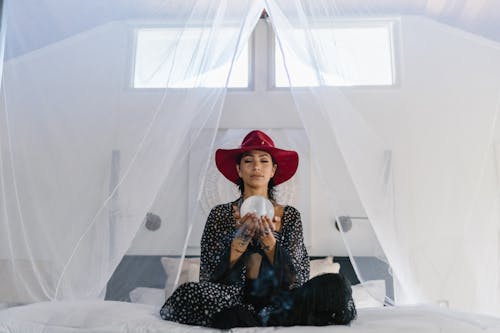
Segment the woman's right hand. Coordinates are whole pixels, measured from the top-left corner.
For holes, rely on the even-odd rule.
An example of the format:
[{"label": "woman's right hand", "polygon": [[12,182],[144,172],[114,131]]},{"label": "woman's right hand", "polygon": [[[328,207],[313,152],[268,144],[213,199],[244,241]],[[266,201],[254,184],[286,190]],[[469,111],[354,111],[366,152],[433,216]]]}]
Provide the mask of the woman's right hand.
[{"label": "woman's right hand", "polygon": [[236,236],[239,237],[248,238],[250,239],[254,237],[259,228],[259,220],[255,213],[248,213],[236,221],[236,231],[237,229]]},{"label": "woman's right hand", "polygon": [[246,249],[251,240],[259,229],[259,220],[255,213],[247,213],[242,217],[236,220],[236,233],[233,242],[232,247],[236,252],[243,253]]}]

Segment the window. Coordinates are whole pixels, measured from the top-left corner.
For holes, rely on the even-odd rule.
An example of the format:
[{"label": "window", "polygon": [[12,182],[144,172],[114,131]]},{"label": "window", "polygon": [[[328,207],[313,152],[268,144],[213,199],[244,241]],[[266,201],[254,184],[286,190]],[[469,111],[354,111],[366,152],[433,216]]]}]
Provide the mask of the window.
[{"label": "window", "polygon": [[[216,87],[225,87],[225,74],[229,69],[232,59],[226,59],[231,52],[218,45],[207,41],[215,39],[223,41],[236,36],[230,28],[221,31],[219,36],[214,37],[209,30],[204,28],[186,30],[174,28],[145,28],[136,30],[135,64],[133,74],[133,88],[167,88]],[[239,56],[232,69],[228,87],[233,88],[248,88],[249,76],[249,49],[247,44]],[[211,49],[203,49],[208,45],[214,45]],[[206,72],[202,68],[207,68]]]},{"label": "window", "polygon": [[[318,86],[321,79],[326,85],[339,86],[389,86],[395,83],[392,22],[363,22],[359,23],[353,22],[344,23],[332,27],[311,29],[311,36],[306,36],[303,30],[296,30],[297,41],[310,42],[310,46],[322,49],[315,54],[328,54],[328,59],[319,59],[320,63],[317,67],[313,67],[307,58],[308,54],[300,55],[283,45],[283,51],[293,87]],[[289,87],[289,81],[282,55],[280,46],[275,39],[275,87]]]}]

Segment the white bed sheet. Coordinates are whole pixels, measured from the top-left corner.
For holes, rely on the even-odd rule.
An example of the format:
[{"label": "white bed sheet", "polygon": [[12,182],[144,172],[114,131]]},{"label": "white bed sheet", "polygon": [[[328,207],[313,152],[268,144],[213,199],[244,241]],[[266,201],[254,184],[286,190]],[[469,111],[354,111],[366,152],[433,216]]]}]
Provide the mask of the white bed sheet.
[{"label": "white bed sheet", "polygon": [[[90,332],[94,333],[137,332],[159,333],[168,332],[221,332],[214,329],[184,325],[161,320],[158,314],[158,308],[150,305],[105,301],[82,301],[78,302],[47,302],[12,308],[0,311],[0,333],[30,333],[34,332],[57,333]],[[311,332],[388,333],[424,333],[440,332],[449,333],[500,332],[500,318],[491,317],[457,312],[430,306],[410,306],[406,307],[392,307],[359,309],[358,318],[349,326],[257,328],[243,328],[233,329],[232,332]]]}]

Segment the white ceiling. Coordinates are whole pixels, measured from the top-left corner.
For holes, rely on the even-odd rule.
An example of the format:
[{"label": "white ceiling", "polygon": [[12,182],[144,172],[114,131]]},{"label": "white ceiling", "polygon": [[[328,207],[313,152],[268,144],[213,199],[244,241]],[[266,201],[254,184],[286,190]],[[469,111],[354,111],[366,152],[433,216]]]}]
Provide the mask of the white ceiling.
[{"label": "white ceiling", "polygon": [[370,13],[388,14],[401,13],[427,16],[436,20],[485,37],[500,42],[500,0],[367,0],[342,0],[337,2],[338,9],[345,12],[353,11],[359,13],[360,10]]},{"label": "white ceiling", "polygon": [[[159,0],[128,1],[124,0],[90,1],[70,0],[65,1],[55,0],[34,1],[30,0],[17,0],[11,2],[7,14],[14,18],[10,20],[7,16],[7,37],[6,58],[12,58],[81,32],[111,21],[126,19],[136,19],[171,20],[174,13],[182,8],[192,8],[187,3],[196,1],[192,0],[171,1]],[[438,21],[484,37],[500,43],[500,0],[331,0],[336,3],[332,6],[340,15],[365,15],[369,16],[386,15],[423,15],[434,19]]]}]

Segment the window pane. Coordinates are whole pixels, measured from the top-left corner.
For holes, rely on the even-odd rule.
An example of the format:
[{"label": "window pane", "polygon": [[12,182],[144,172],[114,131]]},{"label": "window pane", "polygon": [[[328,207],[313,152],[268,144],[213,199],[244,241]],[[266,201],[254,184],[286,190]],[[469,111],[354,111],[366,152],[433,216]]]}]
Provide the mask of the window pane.
[{"label": "window pane", "polygon": [[[391,27],[390,23],[384,24],[378,23],[373,26],[365,25],[356,27],[352,25],[348,26],[312,29],[311,34],[313,44],[321,48],[328,59],[320,59],[320,72],[303,56],[299,56],[292,50],[285,48],[283,50],[293,86],[318,86],[321,78],[326,85],[349,86],[357,86],[390,85],[394,84],[392,41]],[[275,82],[277,87],[289,87],[289,82],[279,47],[276,40],[275,62]],[[295,32],[300,40],[306,40],[305,32],[300,29]]]},{"label": "window pane", "polygon": [[[225,76],[231,65],[230,55],[232,50],[225,50],[223,46],[224,41],[234,36],[234,32],[229,29],[221,32],[217,39],[206,29],[191,29],[186,31],[181,29],[157,28],[155,29],[139,29],[137,33],[135,63],[133,83],[135,88],[161,88],[220,87],[225,85]],[[248,87],[248,62],[249,52],[247,43],[233,66],[232,72],[227,87]],[[210,50],[201,48],[210,45]],[[206,52],[211,52],[210,57],[206,57]],[[207,64],[207,59],[213,62]],[[211,70],[202,70],[205,68],[211,68]],[[207,38],[211,38],[210,43]],[[225,61],[220,59],[230,59]]]}]

